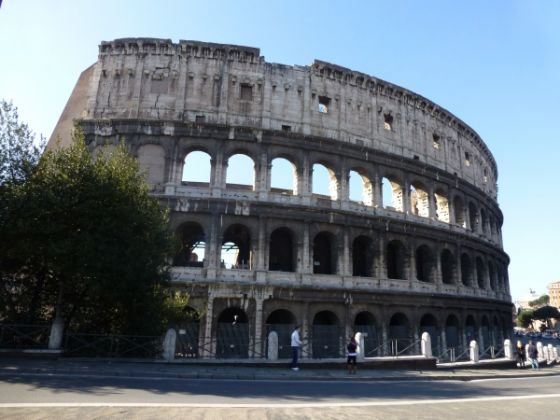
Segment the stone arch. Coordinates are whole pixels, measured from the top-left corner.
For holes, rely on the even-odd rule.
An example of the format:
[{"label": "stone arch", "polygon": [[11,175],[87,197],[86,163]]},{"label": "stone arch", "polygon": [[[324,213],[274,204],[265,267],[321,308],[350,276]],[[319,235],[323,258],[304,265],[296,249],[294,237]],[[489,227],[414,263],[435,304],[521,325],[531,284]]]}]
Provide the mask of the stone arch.
[{"label": "stone arch", "polygon": [[454,223],[459,226],[466,228],[465,209],[464,203],[462,198],[459,196],[455,196],[453,200],[453,207],[455,219],[454,218]]},{"label": "stone arch", "polygon": [[201,319],[200,312],[196,309],[190,306],[185,306],[182,311],[185,319],[177,323],[177,336],[175,353],[176,357],[189,358],[197,358],[199,355],[199,339],[200,321]]},{"label": "stone arch", "polygon": [[354,321],[354,332],[360,332],[364,338],[364,344],[363,355],[366,357],[373,357],[379,355],[377,329],[376,321],[374,315],[367,311],[363,311],[356,314]]},{"label": "stone arch", "polygon": [[409,320],[407,316],[401,312],[397,312],[390,317],[389,328],[389,338],[391,341],[391,352],[393,355],[400,354],[407,354],[411,352],[410,346],[411,342],[411,329]]},{"label": "stone arch", "polygon": [[298,174],[296,165],[289,159],[285,157],[275,157],[270,164],[270,191],[287,195],[298,195]]},{"label": "stone arch", "polygon": [[338,187],[339,183],[335,171],[330,168],[327,163],[317,162],[312,165],[312,193],[324,197],[328,197],[332,200],[338,200]]},{"label": "stone arch", "polygon": [[474,203],[470,202],[468,206],[468,208],[470,227],[471,231],[476,232],[478,228],[479,221],[478,212],[477,208]]},{"label": "stone arch", "polygon": [[484,208],[480,208],[480,218],[481,230],[483,234],[486,234],[487,233],[488,223],[488,218],[486,210]]},{"label": "stone arch", "polygon": [[405,262],[406,258],[406,250],[404,246],[401,241],[397,240],[392,240],[387,244],[386,255],[387,277],[390,279],[406,279],[406,266]]},{"label": "stone arch", "polygon": [[190,221],[180,225],[176,232],[180,248],[174,258],[173,265],[177,266],[196,267],[203,267],[203,262],[205,258],[206,248],[206,236],[203,227],[197,222]]},{"label": "stone arch", "polygon": [[224,177],[226,181],[226,188],[231,189],[254,191],[255,187],[255,181],[256,177],[254,160],[247,154],[241,152],[230,155],[224,168],[226,173]]},{"label": "stone arch", "polygon": [[481,257],[476,257],[476,265],[477,277],[478,287],[481,289],[487,289],[486,272],[485,265]]},{"label": "stone arch", "polygon": [[364,235],[361,235],[356,237],[352,243],[352,276],[368,277],[372,277],[373,257],[373,252],[372,248],[373,244],[372,239]]},{"label": "stone arch", "polygon": [[247,315],[241,308],[235,307],[230,307],[223,310],[219,315],[217,319],[216,348],[216,358],[248,358],[249,340],[249,324]]},{"label": "stone arch", "polygon": [[371,181],[364,170],[359,168],[355,168],[349,171],[349,200],[363,203],[364,205],[371,206],[373,205],[373,185]]},{"label": "stone arch", "polygon": [[452,314],[447,317],[445,327],[445,332],[446,342],[447,348],[455,349],[456,354],[460,346],[461,337],[461,333],[460,324],[458,318]]},{"label": "stone arch", "polygon": [[495,267],[493,262],[489,260],[487,265],[488,271],[488,282],[490,289],[494,291],[498,290],[497,286],[496,273]]},{"label": "stone arch", "polygon": [[476,321],[472,315],[468,315],[466,318],[465,323],[465,334],[467,342],[467,346],[469,345],[472,340],[476,340],[478,343],[478,333]]},{"label": "stone arch", "polygon": [[472,264],[471,259],[468,254],[462,252],[461,259],[461,277],[463,285],[468,286],[472,286],[473,272]]},{"label": "stone arch", "polygon": [[436,317],[430,313],[426,313],[421,317],[419,326],[420,337],[423,332],[428,332],[430,336],[431,340],[432,354],[437,354],[439,346],[439,329]]},{"label": "stone arch", "polygon": [[444,249],[441,253],[440,262],[441,268],[442,282],[445,284],[456,284],[456,266],[455,257],[449,249]]},{"label": "stone arch", "polygon": [[249,229],[244,225],[237,223],[235,223],[226,228],[223,234],[221,250],[221,262],[222,268],[245,269],[251,269],[252,265],[252,258],[251,237]]},{"label": "stone arch", "polygon": [[422,183],[418,182],[412,182],[409,189],[411,208],[411,213],[418,216],[423,217],[429,217],[429,195],[426,188]]},{"label": "stone arch", "polygon": [[384,208],[401,212],[405,211],[404,210],[403,188],[401,183],[396,178],[390,177],[383,177],[382,180],[381,190],[382,192],[382,203]]},{"label": "stone arch", "polygon": [[490,326],[488,318],[486,315],[483,315],[481,319],[480,327],[480,331],[481,343],[479,343],[479,347],[481,352],[484,352],[491,345]]},{"label": "stone arch", "polygon": [[336,242],[336,237],[331,233],[326,231],[322,231],[315,236],[313,242],[313,274],[337,274],[337,255],[338,257]]},{"label": "stone arch", "polygon": [[265,326],[266,324],[266,335],[267,339],[272,330],[276,332],[278,337],[278,358],[289,358],[291,355],[291,334],[296,325],[296,318],[290,310],[282,309],[277,309],[270,313],[266,319]]},{"label": "stone arch", "polygon": [[208,187],[210,183],[211,171],[211,156],[205,151],[195,149],[187,153],[183,161],[182,182],[186,183],[190,186],[195,186]]},{"label": "stone arch", "polygon": [[146,181],[151,186],[165,183],[165,150],[162,146],[154,144],[144,144],[139,147],[137,151],[137,158],[140,169],[146,172]]},{"label": "stone arch", "polygon": [[341,354],[340,350],[342,337],[341,334],[342,333],[338,316],[333,311],[324,310],[315,314],[313,319],[312,338],[312,352],[313,358],[320,358],[339,357]]},{"label": "stone arch", "polygon": [[288,227],[279,227],[272,232],[270,236],[269,255],[269,270],[275,271],[295,272],[296,250],[294,246],[293,233]]},{"label": "stone arch", "polygon": [[437,189],[434,194],[436,218],[440,221],[447,223],[451,223],[450,222],[449,202],[446,193],[440,189]]},{"label": "stone arch", "polygon": [[416,277],[418,281],[425,282],[433,282],[434,280],[435,263],[433,253],[431,249],[426,245],[420,245],[416,250]]}]

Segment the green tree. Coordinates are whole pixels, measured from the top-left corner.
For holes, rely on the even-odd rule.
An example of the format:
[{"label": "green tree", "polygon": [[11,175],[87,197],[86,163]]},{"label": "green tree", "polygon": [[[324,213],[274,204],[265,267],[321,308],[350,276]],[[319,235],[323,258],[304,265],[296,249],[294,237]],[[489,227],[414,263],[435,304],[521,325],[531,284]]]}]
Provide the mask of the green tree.
[{"label": "green tree", "polygon": [[532,309],[525,309],[527,310],[523,310],[518,314],[516,322],[517,322],[517,326],[521,328],[526,328],[530,326],[533,320],[534,312]]},{"label": "green tree", "polygon": [[548,295],[544,294],[545,295],[542,295],[538,298],[529,302],[529,306],[534,308],[535,307],[540,307],[549,304],[550,298]]},{"label": "green tree", "polygon": [[93,159],[88,150],[82,135],[78,132],[71,147],[46,152],[26,182],[10,187],[5,206],[0,207],[0,270],[4,286],[1,290],[0,318],[33,322],[51,320],[57,312],[71,329],[103,333],[161,333],[166,316],[170,313],[167,307],[168,263],[173,244],[168,228],[168,215],[160,206],[157,200],[148,194],[148,188],[135,159],[128,154],[124,145],[99,154]]},{"label": "green tree", "polygon": [[560,313],[557,308],[547,305],[546,305],[534,310],[533,319],[542,321],[546,324],[547,328],[550,328],[550,319],[560,319]]},{"label": "green tree", "polygon": [[35,142],[35,135],[30,129],[27,124],[20,122],[17,109],[12,103],[4,100],[0,100],[0,186],[9,183],[20,183],[25,181],[29,176],[36,165],[40,157],[45,144],[45,139],[41,136],[37,145]]}]

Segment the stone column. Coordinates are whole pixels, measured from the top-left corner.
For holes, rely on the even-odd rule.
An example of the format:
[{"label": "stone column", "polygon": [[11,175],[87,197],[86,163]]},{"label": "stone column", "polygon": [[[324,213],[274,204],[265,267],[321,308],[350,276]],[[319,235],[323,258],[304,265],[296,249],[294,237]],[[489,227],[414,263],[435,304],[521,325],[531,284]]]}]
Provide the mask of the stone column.
[{"label": "stone column", "polygon": [[213,313],[213,309],[214,297],[209,294],[207,303],[205,324],[204,333],[202,338],[203,344],[200,354],[202,358],[209,358],[215,355],[216,349],[216,343],[212,339],[212,329]]},{"label": "stone column", "polygon": [[435,203],[434,186],[434,185],[433,181],[429,183],[427,194],[428,192],[429,212],[429,218],[433,220],[437,220],[437,215]]},{"label": "stone column", "polygon": [[271,165],[268,164],[268,158],[267,153],[263,151],[260,154],[260,158],[258,162],[255,162],[255,191],[257,192],[260,199],[265,200],[267,199],[267,197],[270,185],[270,175]]},{"label": "stone column", "polygon": [[373,184],[373,203],[374,207],[379,208],[383,208],[382,193],[382,179],[380,179],[379,174],[376,170],[374,180],[372,180]]},{"label": "stone column", "polygon": [[302,268],[301,272],[308,274],[313,272],[312,267],[312,258],[310,246],[310,237],[309,226],[306,222],[303,227],[302,262]]},{"label": "stone column", "polygon": [[48,346],[48,350],[57,350],[61,349],[64,333],[64,319],[60,316],[57,315],[52,323],[49,337]]},{"label": "stone column", "polygon": [[403,212],[406,214],[411,214],[411,206],[410,187],[410,183],[407,175],[404,180],[403,189]]},{"label": "stone column", "polygon": [[255,309],[255,335],[253,353],[252,357],[264,357],[262,345],[263,317],[263,303],[265,299],[263,296],[258,296],[261,294],[256,292],[255,301],[256,306]]},{"label": "stone column", "polygon": [[341,239],[339,236],[339,240],[342,239],[342,244],[339,243],[339,260],[340,264],[339,267],[338,274],[342,276],[351,276],[352,272],[350,258],[350,248],[348,235],[348,231],[349,230],[345,229]]}]

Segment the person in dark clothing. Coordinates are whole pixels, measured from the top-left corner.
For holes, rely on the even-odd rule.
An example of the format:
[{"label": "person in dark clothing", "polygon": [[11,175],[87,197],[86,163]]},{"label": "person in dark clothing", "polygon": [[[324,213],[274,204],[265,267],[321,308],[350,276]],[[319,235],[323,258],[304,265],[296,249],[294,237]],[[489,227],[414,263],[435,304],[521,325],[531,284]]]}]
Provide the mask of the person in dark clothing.
[{"label": "person in dark clothing", "polygon": [[528,346],[527,349],[527,353],[529,358],[531,362],[532,369],[534,369],[539,370],[538,353],[537,347],[536,346],[533,341],[530,341]]},{"label": "person in dark clothing", "polygon": [[357,343],[354,336],[352,336],[347,346],[347,362],[348,374],[356,374],[357,366],[356,357],[357,359]]}]

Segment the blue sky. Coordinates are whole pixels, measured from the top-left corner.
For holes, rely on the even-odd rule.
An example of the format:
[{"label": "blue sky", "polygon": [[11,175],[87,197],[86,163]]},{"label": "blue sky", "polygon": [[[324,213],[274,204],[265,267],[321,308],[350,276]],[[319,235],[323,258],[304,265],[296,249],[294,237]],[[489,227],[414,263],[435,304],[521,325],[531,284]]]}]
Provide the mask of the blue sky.
[{"label": "blue sky", "polygon": [[99,41],[125,37],[152,37],[197,40],[259,47],[268,62],[305,65],[317,58],[388,80],[423,95],[452,112],[479,133],[495,156],[499,170],[499,202],[505,217],[503,232],[505,249],[511,258],[509,273],[513,298],[525,297],[531,288],[540,293],[546,292],[546,284],[560,279],[558,239],[560,231],[557,215],[560,204],[560,193],[557,179],[560,150],[556,126],[560,112],[560,2],[549,0],[438,1],[434,0],[400,1],[245,1],[61,0],[4,0],[0,12],[0,97],[13,100],[19,109],[21,118],[37,132],[49,136],[81,71],[96,61]]}]

